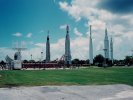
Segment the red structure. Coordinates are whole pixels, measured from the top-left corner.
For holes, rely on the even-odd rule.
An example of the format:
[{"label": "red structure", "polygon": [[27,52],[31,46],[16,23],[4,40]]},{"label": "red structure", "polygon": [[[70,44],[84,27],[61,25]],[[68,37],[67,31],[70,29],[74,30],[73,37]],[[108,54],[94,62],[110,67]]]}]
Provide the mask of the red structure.
[{"label": "red structure", "polygon": [[23,63],[22,66],[23,69],[32,68],[61,68],[64,67],[60,64],[56,63]]}]

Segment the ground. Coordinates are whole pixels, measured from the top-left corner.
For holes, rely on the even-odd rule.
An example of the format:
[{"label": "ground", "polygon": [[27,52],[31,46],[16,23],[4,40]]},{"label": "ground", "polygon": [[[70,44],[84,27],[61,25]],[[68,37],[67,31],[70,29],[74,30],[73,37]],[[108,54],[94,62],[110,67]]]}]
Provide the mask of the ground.
[{"label": "ground", "polygon": [[93,85],[89,86],[46,86],[28,87],[23,87],[5,88],[1,88],[0,91],[0,100],[133,100],[133,87],[131,86],[119,84],[115,85],[103,85],[97,86]]},{"label": "ground", "polygon": [[68,69],[62,70],[64,69],[46,70],[15,70],[9,71],[11,70],[0,71],[0,100],[133,100],[133,68],[131,67],[125,68],[121,67],[121,68],[116,67],[114,68],[90,68],[72,69]]},{"label": "ground", "polygon": [[115,84],[125,84],[133,86],[133,68],[131,67],[127,68],[90,68],[74,69],[70,69],[62,70],[64,69],[58,70],[60,69],[50,70],[10,70],[0,71],[0,87],[25,86],[36,86],[53,85],[98,85]]}]

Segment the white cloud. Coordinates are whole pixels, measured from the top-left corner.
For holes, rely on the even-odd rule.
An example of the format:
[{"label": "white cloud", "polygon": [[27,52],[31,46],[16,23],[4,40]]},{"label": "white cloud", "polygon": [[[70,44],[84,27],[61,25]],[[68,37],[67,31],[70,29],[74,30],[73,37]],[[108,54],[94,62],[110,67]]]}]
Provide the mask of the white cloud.
[{"label": "white cloud", "polygon": [[44,47],[45,43],[36,43],[35,46],[42,47]]},{"label": "white cloud", "polygon": [[97,45],[96,50],[99,51],[103,51],[104,47],[104,44],[102,40],[101,42],[100,40],[99,45]]},{"label": "white cloud", "polygon": [[132,41],[133,39],[133,31],[130,31],[126,33],[125,32],[124,37],[128,38],[128,40]]},{"label": "white cloud", "polygon": [[89,41],[87,37],[78,37],[72,40],[71,41],[71,46],[72,58],[74,59],[75,58],[84,59],[88,59],[88,54],[89,56],[88,52],[89,54]]},{"label": "white cloud", "polygon": [[54,59],[59,58],[60,59],[63,54],[64,56],[65,47],[65,43],[64,45],[65,41],[65,38],[62,38],[60,39],[56,42],[55,43],[51,43],[51,59]]},{"label": "white cloud", "polygon": [[98,13],[98,19],[105,21],[108,23],[108,21],[116,18],[117,16],[105,10],[99,10],[101,11],[97,10],[100,11],[96,13]]},{"label": "white cloud", "polygon": [[[22,51],[22,59],[25,60],[25,59],[30,60],[31,59],[31,55],[30,57],[31,53],[33,55],[33,59],[37,61],[40,60],[41,56],[41,52],[44,50],[40,47],[36,47],[34,48],[28,49],[24,51]],[[5,58],[7,55],[12,59],[14,59],[14,55],[16,51],[10,48],[1,47],[0,50],[0,60],[5,60]],[[45,54],[45,53],[44,52],[44,54]],[[44,56],[45,58],[45,55]]]},{"label": "white cloud", "polygon": [[5,58],[8,54],[11,58],[13,58],[15,51],[11,48],[1,47],[0,50],[0,60],[5,60]]},{"label": "white cloud", "polygon": [[74,34],[78,36],[82,36],[83,34],[79,32],[77,28],[74,28]]},{"label": "white cloud", "polygon": [[94,30],[104,30],[105,29],[106,23],[100,20],[93,20],[89,22],[88,23],[88,28],[91,24],[93,29]]},{"label": "white cloud", "polygon": [[80,15],[79,17],[80,13],[80,9],[78,7],[74,6],[69,6],[67,2],[59,2],[59,4],[62,10],[63,9],[65,11],[70,11],[68,12],[70,16],[71,14],[78,22],[80,19]]},{"label": "white cloud", "polygon": [[[88,52],[89,48],[88,47],[89,43],[88,42],[88,38],[86,37],[77,37],[74,39],[69,40],[71,41],[71,51],[72,59],[76,58],[83,59],[88,59]],[[52,59],[61,58],[61,57],[65,52],[65,38],[63,38],[59,39],[56,43],[52,43],[51,46],[51,55]]]},{"label": "white cloud", "polygon": [[14,34],[13,35],[13,36],[20,37],[22,36],[22,33],[18,32]]},{"label": "white cloud", "polygon": [[[105,28],[106,27],[108,28],[109,40],[111,35],[112,36],[115,38],[114,41],[114,57],[118,59],[123,58],[124,58],[126,53],[127,55],[130,49],[131,50],[132,49],[133,29],[132,31],[133,19],[132,21],[133,14],[128,14],[124,15],[114,14],[110,12],[105,9],[101,9],[97,8],[97,4],[101,1],[99,0],[73,0],[69,3],[66,1],[60,1],[59,3],[61,11],[62,9],[65,13],[66,11],[70,17],[71,16],[78,24],[78,21],[82,21],[82,19],[86,19],[87,21],[84,23],[86,28],[88,28],[88,32],[86,32],[88,35],[89,31],[89,27],[91,23],[92,27],[92,34],[94,45],[94,53],[96,54],[99,52],[96,50],[100,50],[102,46],[98,46],[104,43],[100,42],[100,44],[99,45],[99,41],[103,41],[104,40]],[[82,46],[81,46],[82,48],[84,47]]]},{"label": "white cloud", "polygon": [[[41,52],[44,50],[40,47],[36,47],[34,48],[33,48],[26,50],[22,52],[22,59],[26,59],[30,60],[31,58],[31,53],[32,55],[32,59],[36,60],[37,61],[41,60]],[[45,53],[44,52],[44,54],[45,54]]]},{"label": "white cloud", "polygon": [[28,33],[26,37],[29,38],[33,37],[32,36],[32,33]]},{"label": "white cloud", "polygon": [[67,24],[66,26],[66,24],[62,25],[58,28],[62,29],[66,29]]},{"label": "white cloud", "polygon": [[[76,37],[75,39],[71,39],[71,52],[73,60],[75,58],[84,59],[88,59],[88,50],[89,50],[88,46],[89,44],[88,37],[84,37],[80,36],[82,37]],[[29,61],[31,53],[33,55],[33,59],[38,60],[41,58],[41,53],[43,50],[44,54],[43,52],[44,56],[43,54],[44,60],[45,58],[46,47],[45,43],[36,43],[36,45],[35,43],[36,47],[22,51],[22,58],[24,59],[28,59]],[[62,38],[57,41],[58,42],[52,43],[50,45],[51,55],[51,59],[54,60],[57,58],[59,58],[60,60],[61,56],[65,53],[65,38]],[[12,59],[15,52],[14,50],[5,48],[1,50],[0,48],[0,52],[2,52],[2,57],[6,57],[6,55],[9,55]],[[5,58],[0,58],[3,59]]]}]

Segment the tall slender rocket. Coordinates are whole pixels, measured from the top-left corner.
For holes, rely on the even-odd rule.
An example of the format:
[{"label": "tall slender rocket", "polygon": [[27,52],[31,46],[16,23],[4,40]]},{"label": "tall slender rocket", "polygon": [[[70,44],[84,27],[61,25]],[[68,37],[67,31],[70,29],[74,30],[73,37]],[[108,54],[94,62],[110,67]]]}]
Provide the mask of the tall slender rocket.
[{"label": "tall slender rocket", "polygon": [[105,54],[105,58],[108,59],[109,59],[109,43],[108,36],[107,29],[106,27],[105,32],[104,45]]},{"label": "tall slender rocket", "polygon": [[66,28],[66,32],[65,45],[65,64],[71,64],[71,56],[70,43],[69,31],[69,27],[68,24]]},{"label": "tall slender rocket", "polygon": [[48,32],[46,45],[46,62],[50,62],[50,45],[49,34],[49,30]]},{"label": "tall slender rocket", "polygon": [[92,39],[91,28],[91,24],[90,26],[90,36],[89,49],[89,56],[90,64],[93,64],[93,46]]},{"label": "tall slender rocket", "polygon": [[113,41],[111,36],[110,45],[110,57],[113,65]]}]

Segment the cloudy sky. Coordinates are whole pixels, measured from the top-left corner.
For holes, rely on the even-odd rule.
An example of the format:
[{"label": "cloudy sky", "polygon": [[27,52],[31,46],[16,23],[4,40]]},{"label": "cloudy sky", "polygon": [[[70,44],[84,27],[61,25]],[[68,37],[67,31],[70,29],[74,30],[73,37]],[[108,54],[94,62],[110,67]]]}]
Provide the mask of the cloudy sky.
[{"label": "cloudy sky", "polygon": [[88,59],[89,55],[89,25],[92,25],[92,30],[94,49],[94,56],[98,54],[103,54],[103,43],[106,26],[108,30],[109,40],[112,35],[114,43],[114,59],[123,59],[127,55],[131,55],[131,51],[133,48],[133,27],[132,29],[133,23],[133,0],[0,0],[0,60],[4,59],[6,55],[13,57],[15,51],[11,48],[18,46],[26,47],[28,49],[22,52],[24,59],[30,59],[30,55],[33,54],[33,59],[38,60],[41,58],[41,51],[45,52],[43,58],[45,58],[45,53],[46,49],[45,48],[46,38],[48,30],[50,31],[51,52],[51,56],[52,60],[59,58],[64,54],[64,38],[66,33],[65,28],[67,24],[70,26],[71,48],[72,58]]}]

